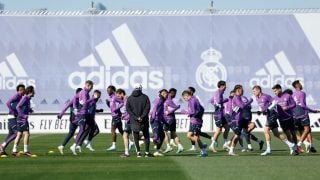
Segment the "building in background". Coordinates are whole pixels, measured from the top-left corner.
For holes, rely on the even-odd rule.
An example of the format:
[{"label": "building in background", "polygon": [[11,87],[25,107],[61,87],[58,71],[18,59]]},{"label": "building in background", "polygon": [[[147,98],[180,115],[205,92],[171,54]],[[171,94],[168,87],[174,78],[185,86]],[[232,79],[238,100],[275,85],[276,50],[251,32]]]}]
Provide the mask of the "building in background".
[{"label": "building in background", "polygon": [[4,4],[0,2],[0,11],[3,10],[4,10]]}]

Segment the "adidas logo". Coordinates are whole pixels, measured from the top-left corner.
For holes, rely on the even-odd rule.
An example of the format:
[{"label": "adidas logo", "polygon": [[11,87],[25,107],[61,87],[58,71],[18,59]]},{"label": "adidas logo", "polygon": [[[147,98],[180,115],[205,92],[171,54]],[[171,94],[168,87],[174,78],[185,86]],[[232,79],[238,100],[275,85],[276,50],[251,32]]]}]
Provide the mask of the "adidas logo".
[{"label": "adidas logo", "polygon": [[30,79],[28,75],[17,57],[14,53],[13,53],[6,57],[6,61],[1,62],[0,65],[0,90],[15,90],[16,86],[19,84],[23,84],[27,86],[31,86],[29,85],[35,86],[35,81],[34,79]]},{"label": "adidas logo", "polygon": [[[96,57],[93,53],[79,61],[78,65],[83,68],[89,68],[90,72],[82,71],[75,71],[70,74],[68,80],[69,86],[74,89],[82,86],[86,80],[94,80],[96,88],[103,89],[107,88],[108,85],[112,84],[120,88],[127,89],[134,86],[134,84],[139,83],[143,84],[144,88],[159,89],[163,87],[164,83],[163,79],[164,75],[163,71],[153,69],[150,69],[150,65],[135,38],[127,25],[128,24],[123,24],[112,31],[112,34],[117,44],[116,44],[121,51],[118,51],[111,40],[107,39],[95,46],[95,52],[99,57],[103,65],[98,64]],[[125,57],[128,65],[125,63],[121,57]]]},{"label": "adidas logo", "polygon": [[251,87],[255,85],[259,85],[263,88],[272,88],[272,86],[276,84],[280,84],[286,88],[291,88],[292,85],[291,85],[293,81],[298,79],[299,80],[303,83],[304,78],[300,77],[297,77],[296,73],[294,69],[283,51],[282,51],[275,55],[275,60],[273,59],[265,63],[265,68],[262,68],[255,73],[256,77],[252,78],[249,83]]}]

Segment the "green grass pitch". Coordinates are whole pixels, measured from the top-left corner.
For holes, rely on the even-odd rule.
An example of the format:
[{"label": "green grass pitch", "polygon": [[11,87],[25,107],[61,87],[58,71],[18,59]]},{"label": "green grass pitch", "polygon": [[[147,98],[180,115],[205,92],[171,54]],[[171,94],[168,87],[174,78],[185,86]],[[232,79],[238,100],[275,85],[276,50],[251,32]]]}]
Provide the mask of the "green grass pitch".
[{"label": "green grass pitch", "polygon": [[[26,179],[56,180],[67,179],[86,180],[101,179],[152,180],[167,180],[172,179],[176,180],[185,179],[195,180],[218,179],[257,179],[261,180],[268,179],[319,179],[320,158],[319,153],[311,154],[304,154],[297,156],[291,156],[287,147],[277,139],[273,138],[273,156],[261,157],[257,144],[253,142],[254,151],[241,153],[238,148],[235,152],[240,155],[235,157],[228,156],[226,151],[221,150],[217,153],[209,152],[209,157],[203,158],[197,156],[199,152],[190,152],[186,151],[178,155],[174,151],[169,153],[165,157],[149,158],[137,158],[132,150],[130,158],[120,158],[120,155],[123,151],[123,145],[122,140],[118,135],[117,152],[105,152],[106,147],[110,145],[111,140],[111,136],[106,134],[99,134],[94,140],[93,145],[96,150],[95,152],[90,152],[84,148],[82,153],[77,156],[73,156],[68,148],[72,142],[67,145],[64,156],[59,155],[56,148],[61,142],[64,137],[64,134],[58,134],[42,135],[32,134],[30,142],[30,151],[39,156],[35,158],[22,157],[17,158],[12,157],[4,158],[0,158],[0,180],[8,179],[12,180],[17,179]],[[190,149],[190,142],[188,142],[184,133],[180,134],[185,149]],[[314,134],[314,144],[320,148],[320,134]],[[56,152],[51,155],[47,154],[50,149]],[[7,150],[8,154],[12,148],[12,143]],[[209,144],[210,140],[205,139],[205,143]],[[261,133],[257,133],[258,137],[263,137]],[[2,141],[5,135],[0,135]],[[219,142],[219,148],[221,148],[221,142]],[[23,147],[20,145],[19,150]],[[142,148],[144,151],[144,144]]]}]

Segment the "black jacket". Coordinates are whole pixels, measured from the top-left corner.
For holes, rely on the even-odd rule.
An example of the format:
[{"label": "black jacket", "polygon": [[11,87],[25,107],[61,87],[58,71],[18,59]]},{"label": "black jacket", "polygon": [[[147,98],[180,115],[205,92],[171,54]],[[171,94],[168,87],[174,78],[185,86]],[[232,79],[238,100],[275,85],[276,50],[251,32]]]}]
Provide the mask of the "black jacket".
[{"label": "black jacket", "polygon": [[[150,101],[148,97],[148,96],[142,93],[141,90],[134,90],[130,96],[128,98],[126,105],[126,110],[128,113],[130,117],[129,118],[132,130],[135,131],[142,131],[143,128],[148,128],[149,126],[149,121]],[[141,121],[138,120],[140,117]]]}]

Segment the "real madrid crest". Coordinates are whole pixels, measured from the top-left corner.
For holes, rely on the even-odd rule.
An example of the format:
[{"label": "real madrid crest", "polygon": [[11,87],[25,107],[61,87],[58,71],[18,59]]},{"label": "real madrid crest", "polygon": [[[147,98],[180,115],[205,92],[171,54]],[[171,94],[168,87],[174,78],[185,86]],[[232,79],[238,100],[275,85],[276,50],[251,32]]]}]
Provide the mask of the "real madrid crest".
[{"label": "real madrid crest", "polygon": [[196,80],[198,84],[202,89],[206,91],[211,92],[215,91],[217,88],[217,82],[220,80],[227,80],[227,73],[226,69],[223,64],[220,63],[219,60],[222,59],[222,54],[218,51],[212,48],[211,48],[201,53],[201,58],[204,62],[201,63],[198,67],[196,71]]}]

